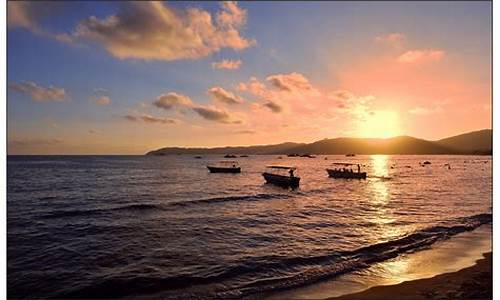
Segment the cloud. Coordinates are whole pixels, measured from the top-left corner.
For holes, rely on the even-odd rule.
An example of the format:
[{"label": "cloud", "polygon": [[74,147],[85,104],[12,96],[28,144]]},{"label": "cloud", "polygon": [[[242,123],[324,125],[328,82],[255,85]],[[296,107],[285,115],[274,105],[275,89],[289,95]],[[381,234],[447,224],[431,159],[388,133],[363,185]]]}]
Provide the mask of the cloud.
[{"label": "cloud", "polygon": [[425,49],[421,50],[418,49],[414,50],[409,50],[402,54],[397,58],[398,62],[402,63],[406,63],[410,64],[428,61],[440,61],[444,57],[445,53],[443,50],[435,49]]},{"label": "cloud", "polygon": [[161,118],[152,116],[150,115],[144,114],[139,116],[129,115],[125,115],[124,118],[130,121],[135,122],[139,122],[141,121],[145,123],[167,124],[177,124],[180,122],[179,121],[175,119],[165,118]]},{"label": "cloud", "polygon": [[11,140],[8,142],[9,146],[16,147],[24,147],[43,146],[47,146],[56,145],[60,144],[64,142],[62,139],[54,138],[49,139],[37,138],[33,139],[29,138],[27,139],[15,139]]},{"label": "cloud", "polygon": [[216,86],[208,90],[208,94],[212,97],[213,100],[221,102],[227,104],[240,104],[244,102],[244,99],[234,94],[233,93]]},{"label": "cloud", "polygon": [[194,112],[195,112],[203,118],[207,120],[227,124],[241,124],[242,122],[241,120],[232,115],[228,112],[224,110],[211,106],[202,106],[200,105],[192,108]]},{"label": "cloud", "polygon": [[218,62],[213,62],[212,64],[212,68],[217,69],[235,70],[240,68],[242,61],[240,60],[230,60],[224,59]]},{"label": "cloud", "polygon": [[136,2],[132,1],[122,3],[122,10],[103,19],[92,16],[80,22],[72,33],[60,37],[61,40],[71,41],[84,40],[92,41],[102,45],[109,53],[118,58],[126,59],[161,60],[168,61],[186,59],[198,59],[219,51],[223,48],[241,50],[254,45],[255,41],[242,37],[240,31],[246,21],[246,11],[238,7],[236,3],[223,2],[219,11],[214,18],[208,11],[197,8],[173,9],[161,2]]},{"label": "cloud", "polygon": [[388,44],[392,46],[400,46],[402,41],[404,41],[406,38],[404,34],[400,33],[389,33],[387,34],[386,34],[378,36],[375,37],[375,41],[380,43],[384,43]]},{"label": "cloud", "polygon": [[99,134],[102,133],[98,130],[93,129],[89,129],[88,132],[90,134]]},{"label": "cloud", "polygon": [[8,1],[7,3],[8,15],[7,23],[9,27],[19,27],[31,30],[32,32],[39,33],[45,32],[40,27],[40,22],[46,19],[65,5],[64,3],[51,1]]},{"label": "cloud", "polygon": [[282,112],[283,108],[278,104],[272,101],[269,101],[265,103],[262,105],[270,109],[272,112],[277,113],[278,113]]},{"label": "cloud", "polygon": [[101,96],[97,97],[93,97],[92,99],[96,104],[101,105],[108,105],[112,102],[111,101],[110,97],[106,96]]},{"label": "cloud", "polygon": [[342,100],[344,101],[349,99],[355,96],[350,92],[346,90],[338,90],[330,93],[330,96],[335,99]]},{"label": "cloud", "polygon": [[29,81],[23,81],[20,83],[14,83],[9,85],[9,87],[12,91],[20,93],[29,95],[32,99],[38,102],[48,102],[52,101],[59,102],[66,101],[67,97],[66,91],[62,88],[58,88],[51,86],[47,87],[43,87],[33,82]]},{"label": "cloud", "polygon": [[239,131],[234,131],[234,134],[256,134],[257,132],[253,130],[237,130]]},{"label": "cloud", "polygon": [[162,109],[169,110],[171,109],[175,106],[182,106],[189,107],[193,106],[193,103],[191,99],[187,96],[173,92],[168,92],[170,93],[160,95],[153,104],[157,107]]},{"label": "cloud", "polygon": [[312,87],[308,80],[305,76],[297,72],[293,72],[288,74],[278,74],[270,76],[265,79],[277,88],[284,91],[311,90]]},{"label": "cloud", "polygon": [[408,111],[411,114],[416,115],[420,115],[424,116],[425,115],[429,115],[443,112],[442,103],[438,104],[437,104],[431,107],[426,107],[418,106],[413,108]]}]

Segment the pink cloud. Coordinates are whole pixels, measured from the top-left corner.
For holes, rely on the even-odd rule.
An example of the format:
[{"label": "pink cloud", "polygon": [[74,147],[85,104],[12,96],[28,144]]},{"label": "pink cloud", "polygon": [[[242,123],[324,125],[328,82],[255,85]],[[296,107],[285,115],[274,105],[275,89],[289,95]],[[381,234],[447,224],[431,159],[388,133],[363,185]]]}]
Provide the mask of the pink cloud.
[{"label": "pink cloud", "polygon": [[242,61],[240,60],[230,60],[224,59],[218,62],[213,62],[212,64],[212,68],[217,69],[235,70],[240,68]]},{"label": "pink cloud", "polygon": [[443,50],[435,49],[425,49],[421,50],[417,49],[418,50],[411,50],[407,51],[402,54],[397,58],[398,62],[403,63],[408,63],[408,64],[424,62],[429,61],[440,61],[444,57],[445,53]]}]

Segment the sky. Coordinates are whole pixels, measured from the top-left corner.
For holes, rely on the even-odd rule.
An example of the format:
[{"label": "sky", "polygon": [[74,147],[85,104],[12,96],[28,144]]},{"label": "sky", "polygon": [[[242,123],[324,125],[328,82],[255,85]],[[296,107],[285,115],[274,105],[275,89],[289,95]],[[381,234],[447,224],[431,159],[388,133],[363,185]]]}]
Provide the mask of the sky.
[{"label": "sky", "polygon": [[9,1],[7,23],[7,106],[8,154],[141,154],[154,149],[170,146],[203,147],[267,144],[286,142],[311,142],[325,138],[346,137],[386,138],[403,135],[434,140],[462,133],[491,127],[491,1],[428,2],[167,2],[77,2]]}]

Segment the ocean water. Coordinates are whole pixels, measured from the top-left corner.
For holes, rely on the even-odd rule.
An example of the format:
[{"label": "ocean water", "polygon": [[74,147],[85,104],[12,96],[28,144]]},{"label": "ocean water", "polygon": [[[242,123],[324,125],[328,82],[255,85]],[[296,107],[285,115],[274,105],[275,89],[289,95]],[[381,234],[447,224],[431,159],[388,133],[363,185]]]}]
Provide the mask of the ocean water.
[{"label": "ocean water", "polygon": [[[182,298],[215,299],[250,298],[334,278],[404,254],[427,248],[435,243],[492,222],[492,171],[491,156],[319,156],[315,158],[294,158],[271,156],[253,156],[238,159],[242,168],[241,174],[209,174],[205,165],[223,159],[219,154],[196,159],[189,155],[165,156],[9,156],[7,164],[7,288],[9,298],[150,298],[173,299]],[[293,190],[265,184],[261,173],[268,164],[295,165],[301,178],[300,188]],[[325,168],[336,161],[361,163],[369,174],[367,180],[328,179]],[[433,164],[420,166],[426,159]]]}]

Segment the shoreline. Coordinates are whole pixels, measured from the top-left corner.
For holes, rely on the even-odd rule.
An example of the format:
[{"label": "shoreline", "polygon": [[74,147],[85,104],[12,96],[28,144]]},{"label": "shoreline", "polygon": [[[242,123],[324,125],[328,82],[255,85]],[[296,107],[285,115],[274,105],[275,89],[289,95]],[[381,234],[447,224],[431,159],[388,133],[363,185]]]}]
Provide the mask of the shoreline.
[{"label": "shoreline", "polygon": [[[410,253],[403,254],[399,257],[375,264],[365,269],[361,269],[338,277],[285,291],[276,292],[265,296],[264,299],[269,300],[294,299],[358,299],[350,295],[357,295],[373,288],[395,286],[403,283],[429,279],[445,274],[459,272],[464,269],[474,266],[484,257],[484,253],[490,253],[492,249],[491,239],[492,235],[492,225],[482,225],[474,230],[462,233],[437,243],[431,247]],[[422,298],[413,298],[406,299],[432,299],[432,297]],[[389,296],[379,298],[381,299],[392,298]],[[398,300],[401,297],[393,297]]]},{"label": "shoreline", "polygon": [[408,281],[394,285],[376,286],[364,291],[338,297],[328,298],[328,300],[352,300],[356,299],[363,300],[394,299],[411,300],[428,299],[492,299],[492,252],[483,253],[483,258],[476,261],[475,265],[453,272],[440,274],[433,277]]}]

